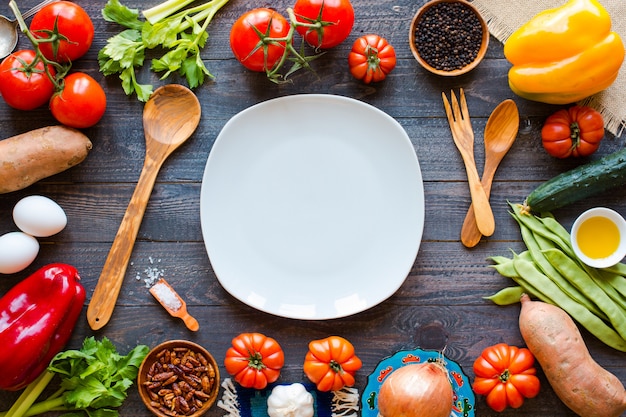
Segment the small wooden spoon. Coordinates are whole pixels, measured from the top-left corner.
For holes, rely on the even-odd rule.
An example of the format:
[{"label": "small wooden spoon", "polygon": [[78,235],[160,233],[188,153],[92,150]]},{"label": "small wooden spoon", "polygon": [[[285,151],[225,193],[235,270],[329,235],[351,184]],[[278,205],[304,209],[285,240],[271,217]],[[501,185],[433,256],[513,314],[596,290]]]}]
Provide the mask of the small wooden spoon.
[{"label": "small wooden spoon", "polygon": [[[494,110],[487,121],[484,134],[485,158],[485,163],[481,183],[489,199],[493,178],[500,163],[515,141],[519,127],[519,114],[518,109],[514,101],[508,99],[499,104]],[[477,226],[473,207],[470,205],[463,224],[461,232],[461,240],[464,246],[469,247],[473,247],[477,245],[481,239],[482,235]]]},{"label": "small wooden spoon", "polygon": [[199,328],[199,324],[197,320],[188,313],[186,303],[171,286],[166,280],[161,278],[151,287],[149,291],[159,302],[171,316],[182,319],[188,329],[196,332]]},{"label": "small wooden spoon", "polygon": [[160,168],[169,155],[192,135],[199,123],[201,112],[200,104],[194,93],[184,86],[171,84],[161,87],[154,91],[144,108],[143,115],[143,123],[146,145],[146,155],[143,167],[137,184],[119,228],[95,289],[87,310],[88,323],[93,330],[98,330],[107,324],[113,312],[143,216]]}]

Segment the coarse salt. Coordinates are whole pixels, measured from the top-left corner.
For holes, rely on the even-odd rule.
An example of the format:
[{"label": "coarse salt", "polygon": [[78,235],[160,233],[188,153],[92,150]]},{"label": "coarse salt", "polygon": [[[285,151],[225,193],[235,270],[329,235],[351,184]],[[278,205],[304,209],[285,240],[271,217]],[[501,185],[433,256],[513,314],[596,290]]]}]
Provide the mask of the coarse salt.
[{"label": "coarse salt", "polygon": [[151,289],[151,293],[167,308],[173,311],[179,310],[182,306],[182,304],[178,297],[168,285],[162,282],[157,282]]}]

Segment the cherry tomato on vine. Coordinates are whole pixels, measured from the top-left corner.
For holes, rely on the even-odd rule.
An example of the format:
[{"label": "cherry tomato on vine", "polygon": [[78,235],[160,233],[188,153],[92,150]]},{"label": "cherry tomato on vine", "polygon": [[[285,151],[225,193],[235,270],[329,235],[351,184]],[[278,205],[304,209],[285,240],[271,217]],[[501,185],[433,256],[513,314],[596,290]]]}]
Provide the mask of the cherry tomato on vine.
[{"label": "cherry tomato on vine", "polygon": [[289,31],[289,23],[280,13],[268,8],[256,8],[245,13],[236,20],[231,29],[230,36],[230,46],[237,60],[248,69],[259,72],[270,70],[279,62],[284,53],[286,42],[282,41],[263,43],[261,37],[278,38],[285,38]]},{"label": "cherry tomato on vine", "polygon": [[50,101],[50,109],[55,119],[64,125],[76,128],[86,128],[95,125],[102,117],[106,108],[106,96],[104,91],[100,85],[93,78],[86,74],[78,72],[75,72],[68,75],[64,78],[64,85],[63,90],[53,95]]},{"label": "cherry tomato on vine", "polygon": [[[32,50],[21,50],[13,53],[4,59],[0,65],[0,93],[7,104],[15,109],[24,110],[32,110],[48,103],[54,92],[54,84],[46,74],[44,64],[41,60],[35,62],[36,53]],[[48,66],[51,75],[54,76],[55,72],[53,66]]]},{"label": "cherry tomato on vine", "polygon": [[353,44],[352,49],[348,57],[349,68],[352,75],[357,79],[362,80],[365,84],[382,81],[396,66],[396,56],[394,48],[390,45],[386,39],[374,34],[370,34],[359,37]]},{"label": "cherry tomato on vine", "polygon": [[541,131],[543,148],[551,155],[558,158],[576,157],[588,156],[592,154],[597,150],[604,135],[604,123],[602,115],[597,111],[589,107],[581,106],[573,106],[568,109],[563,109],[556,112],[547,118]]},{"label": "cherry tomato on vine", "polygon": [[92,20],[83,8],[73,2],[61,0],[47,5],[35,14],[30,25],[30,30],[36,38],[56,39],[56,41],[41,43],[39,45],[41,51],[46,58],[58,62],[74,61],[84,55],[89,49],[92,43],[94,35],[94,28]]},{"label": "cherry tomato on vine", "polygon": [[316,27],[297,26],[296,29],[305,39],[311,46],[322,49],[327,49],[336,46],[345,40],[351,32],[355,18],[353,7],[349,0],[297,0],[293,10],[297,21],[302,23],[320,25]]},{"label": "cherry tomato on vine", "polygon": [[534,368],[534,355],[526,348],[520,348],[500,343],[484,349],[480,356],[476,359],[473,365],[473,370],[476,376],[472,386],[473,391],[478,394],[486,396],[486,402],[493,410],[500,412],[508,407],[517,408],[521,407],[525,398],[534,398],[540,391],[540,382],[536,374],[536,368]]}]

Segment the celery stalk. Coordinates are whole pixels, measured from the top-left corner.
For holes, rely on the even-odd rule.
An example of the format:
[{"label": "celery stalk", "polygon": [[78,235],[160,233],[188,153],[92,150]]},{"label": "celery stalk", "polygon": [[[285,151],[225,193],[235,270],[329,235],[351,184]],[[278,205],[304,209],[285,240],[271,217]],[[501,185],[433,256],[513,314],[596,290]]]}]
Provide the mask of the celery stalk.
[{"label": "celery stalk", "polygon": [[54,376],[54,373],[45,370],[41,375],[27,386],[18,399],[6,413],[0,413],[0,416],[5,417],[21,417],[26,415],[26,412],[36,400],[50,382]]},{"label": "celery stalk", "polygon": [[154,24],[163,19],[171,15],[194,1],[195,0],[168,0],[148,9],[144,10],[142,13],[146,19],[150,24]]}]

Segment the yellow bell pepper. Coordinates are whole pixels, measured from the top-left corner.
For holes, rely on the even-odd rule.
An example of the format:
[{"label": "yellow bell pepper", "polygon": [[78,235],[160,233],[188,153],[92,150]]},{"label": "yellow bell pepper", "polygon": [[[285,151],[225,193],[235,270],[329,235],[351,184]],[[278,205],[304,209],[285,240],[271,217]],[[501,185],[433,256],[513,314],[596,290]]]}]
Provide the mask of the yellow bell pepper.
[{"label": "yellow bell pepper", "polygon": [[597,0],[570,0],[562,6],[539,13],[512,34],[504,44],[504,55],[513,65],[508,74],[510,88],[515,94],[527,99],[552,104],[566,104],[576,102],[605,89],[613,83],[624,59],[624,45],[618,34],[611,30],[611,17]]}]

